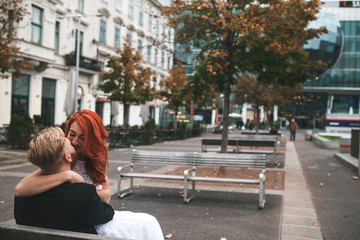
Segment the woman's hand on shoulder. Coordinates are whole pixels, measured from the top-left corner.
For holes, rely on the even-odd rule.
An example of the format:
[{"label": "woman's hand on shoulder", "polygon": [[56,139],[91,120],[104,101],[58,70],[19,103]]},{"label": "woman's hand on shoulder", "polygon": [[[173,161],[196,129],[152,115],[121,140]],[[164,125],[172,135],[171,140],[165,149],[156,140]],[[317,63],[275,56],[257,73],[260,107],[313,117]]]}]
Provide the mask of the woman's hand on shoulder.
[{"label": "woman's hand on shoulder", "polygon": [[74,183],[79,183],[84,182],[83,177],[79,174],[78,173],[71,170],[69,170],[65,172],[66,174],[67,182]]}]

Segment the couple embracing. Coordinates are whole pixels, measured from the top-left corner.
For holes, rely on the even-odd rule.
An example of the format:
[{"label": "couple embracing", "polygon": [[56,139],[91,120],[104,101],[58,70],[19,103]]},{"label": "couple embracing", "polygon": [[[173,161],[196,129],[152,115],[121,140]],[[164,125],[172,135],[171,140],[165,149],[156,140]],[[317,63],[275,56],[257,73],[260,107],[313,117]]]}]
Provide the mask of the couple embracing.
[{"label": "couple embracing", "polygon": [[15,198],[14,213],[17,224],[34,226],[102,235],[132,239],[146,240],[155,239],[164,239],[161,228],[155,217],[145,213],[137,213],[126,211],[116,211],[109,205],[110,197],[110,185],[106,173],[106,168],[108,164],[108,152],[106,140],[107,134],[100,117],[95,113],[89,110],[80,110],[67,121],[65,133],[59,128],[53,127],[46,128],[37,134],[30,142],[27,157],[30,162],[40,168],[24,178],[15,188]]}]

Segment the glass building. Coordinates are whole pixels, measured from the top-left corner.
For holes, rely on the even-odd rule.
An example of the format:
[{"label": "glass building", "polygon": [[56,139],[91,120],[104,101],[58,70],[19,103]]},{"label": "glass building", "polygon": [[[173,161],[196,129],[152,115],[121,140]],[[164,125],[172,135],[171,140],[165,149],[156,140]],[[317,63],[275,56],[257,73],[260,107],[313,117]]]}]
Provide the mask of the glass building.
[{"label": "glass building", "polygon": [[[342,39],[343,44],[340,56],[335,64],[333,68],[321,75],[317,80],[309,81],[304,84],[304,95],[310,95],[315,99],[319,96],[326,100],[322,108],[315,108],[318,110],[317,117],[318,122],[322,122],[326,132],[339,133],[350,133],[352,128],[359,127],[360,117],[359,111],[360,79],[360,4],[355,4],[359,1],[329,1],[324,4],[322,8],[322,12],[334,15],[340,23],[343,36]],[[312,104],[319,104],[315,100]],[[329,32],[333,30],[328,28]]]}]

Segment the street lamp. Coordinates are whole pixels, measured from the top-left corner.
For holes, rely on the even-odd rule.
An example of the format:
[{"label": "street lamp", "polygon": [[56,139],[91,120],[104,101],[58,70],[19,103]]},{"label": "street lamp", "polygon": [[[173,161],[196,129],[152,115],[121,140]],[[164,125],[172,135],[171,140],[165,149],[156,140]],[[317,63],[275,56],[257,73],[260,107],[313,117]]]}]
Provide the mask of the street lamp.
[{"label": "street lamp", "polygon": [[[75,85],[74,106],[74,112],[76,112],[78,108],[78,91],[79,79],[79,75],[80,55],[80,23],[82,16],[81,14],[78,14],[74,15],[65,15],[56,17],[59,19],[70,18],[76,18],[77,20],[77,33],[76,52],[76,70]],[[102,17],[102,14],[96,14],[91,16]],[[90,16],[84,16],[87,17],[92,17]]]}]

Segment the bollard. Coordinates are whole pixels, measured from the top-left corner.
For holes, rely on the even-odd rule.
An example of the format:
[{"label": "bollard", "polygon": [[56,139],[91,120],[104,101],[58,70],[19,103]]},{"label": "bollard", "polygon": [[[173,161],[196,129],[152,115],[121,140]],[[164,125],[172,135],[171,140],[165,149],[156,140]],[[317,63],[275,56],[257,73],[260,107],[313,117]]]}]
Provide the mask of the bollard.
[{"label": "bollard", "polygon": [[310,141],[312,140],[312,130],[305,130],[305,140]]},{"label": "bollard", "polygon": [[351,151],[351,138],[345,137],[341,137],[340,140],[340,153],[350,153]]}]

